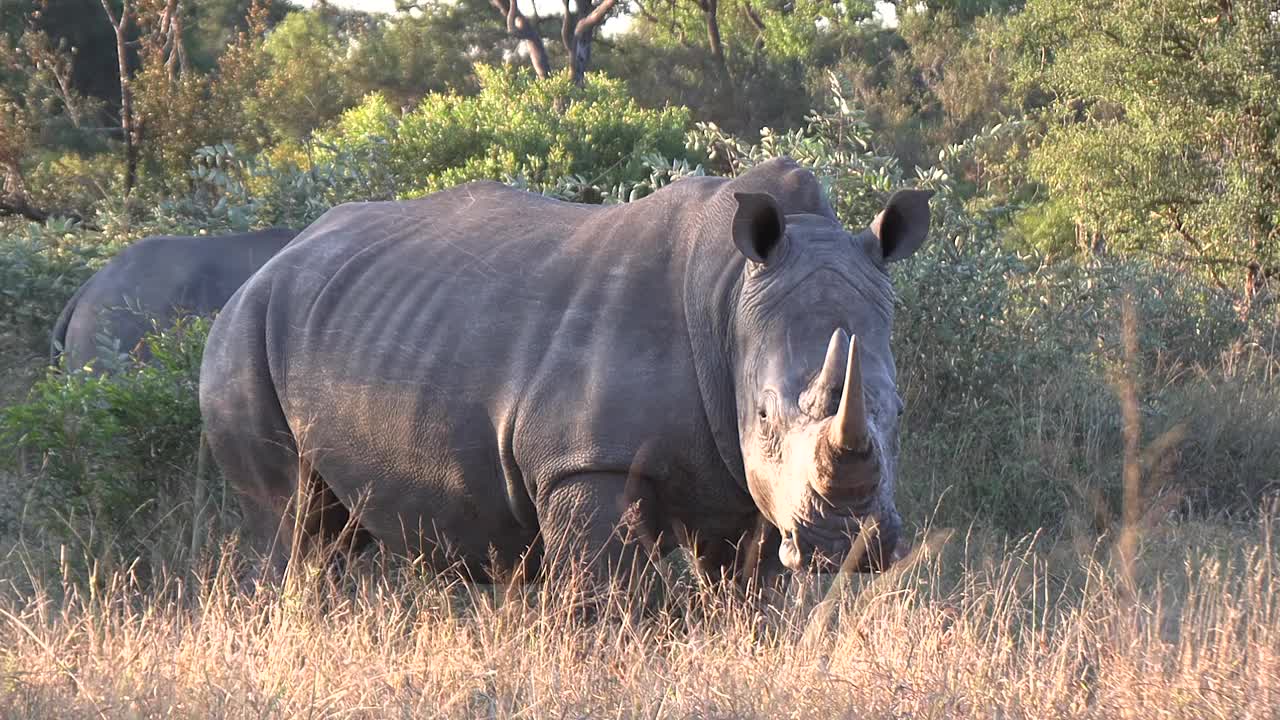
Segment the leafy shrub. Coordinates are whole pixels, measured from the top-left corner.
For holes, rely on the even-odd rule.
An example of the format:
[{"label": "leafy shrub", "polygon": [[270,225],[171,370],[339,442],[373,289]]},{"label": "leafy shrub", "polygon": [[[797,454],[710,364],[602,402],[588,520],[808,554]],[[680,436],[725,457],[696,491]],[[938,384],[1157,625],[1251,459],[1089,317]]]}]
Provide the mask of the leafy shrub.
[{"label": "leafy shrub", "polygon": [[837,216],[850,228],[866,227],[893,191],[908,187],[931,190],[937,194],[931,203],[932,214],[931,237],[956,247],[991,242],[1007,216],[1019,208],[1014,203],[996,202],[977,207],[970,199],[970,188],[955,180],[976,157],[1003,143],[1019,126],[1013,123],[993,126],[966,140],[941,151],[938,165],[928,168],[915,167],[914,177],[908,177],[896,158],[876,151],[877,141],[862,109],[849,98],[851,91],[837,75],[828,72],[829,96],[826,106],[810,113],[804,129],[779,133],[763,128],[758,143],[749,143],[727,133],[712,124],[700,123],[688,133],[686,141],[691,150],[707,156],[714,171],[735,176],[766,160],[786,155],[813,171],[825,188]]},{"label": "leafy shrub", "polygon": [[40,160],[31,170],[27,183],[35,205],[56,212],[73,212],[84,218],[91,218],[104,198],[123,194],[124,163],[116,153],[81,154],[75,151],[53,154]]},{"label": "leafy shrub", "polygon": [[[561,177],[543,187],[541,191],[545,195],[572,202],[599,204],[612,204],[630,202],[646,196],[663,187],[686,177],[706,176],[705,168],[700,164],[692,165],[685,159],[670,160],[655,153],[639,157],[639,166],[648,172],[648,176],[631,181],[622,181],[610,186],[582,175],[572,175]],[[523,189],[534,190],[523,176],[517,176],[509,179],[510,185]]]},{"label": "leafy shrub", "polygon": [[0,334],[12,334],[26,342],[30,348],[47,349],[48,334],[66,302],[80,285],[108,258],[115,248],[112,243],[102,241],[79,230],[75,223],[65,220],[51,220],[43,225],[34,223],[0,232]]},{"label": "leafy shrub", "polygon": [[388,199],[393,196],[397,180],[389,174],[384,142],[372,141],[341,149],[326,145],[323,159],[305,168],[299,164],[300,158],[287,152],[246,156],[228,143],[202,148],[197,151],[190,174],[194,188],[190,194],[161,201],[154,209],[148,225],[154,232],[242,231],[266,225],[304,228],[331,207],[344,202]]},{"label": "leafy shrub", "polygon": [[[1162,487],[1183,497],[1182,510],[1200,513],[1251,511],[1275,486],[1280,450],[1260,446],[1251,439],[1280,435],[1280,417],[1265,407],[1278,401],[1272,388],[1276,347],[1260,350],[1262,373],[1232,372],[1228,360],[1240,352],[1241,338],[1261,337],[1234,309],[1232,296],[1183,273],[1149,264],[1119,261],[1041,265],[990,244],[956,252],[947,245],[933,245],[896,272],[900,306],[894,349],[908,410],[904,432],[904,465],[920,475],[899,485],[916,511],[929,512],[945,491],[938,521],[955,524],[977,521],[1015,534],[1093,519],[1097,509],[1119,504],[1123,422],[1115,382],[1117,369],[1123,365],[1121,322],[1123,298],[1132,297],[1137,318],[1139,392],[1146,444],[1179,427],[1189,430],[1148,467],[1153,492]],[[1206,393],[1214,385],[1236,388],[1232,393]],[[1246,456],[1237,447],[1242,441],[1254,449]]]},{"label": "leafy shrub", "polygon": [[834,209],[839,217],[851,226],[865,225],[880,208],[890,192],[904,185],[905,179],[898,161],[893,157],[876,153],[873,147],[871,129],[861,108],[846,99],[847,90],[834,75],[829,75],[831,96],[827,107],[809,114],[806,128],[782,132],[762,128],[758,143],[749,143],[725,132],[712,123],[700,123],[688,134],[687,143],[691,149],[706,155],[718,172],[736,175],[772,158],[789,156],[815,173],[825,185]]},{"label": "leafy shrub", "polygon": [[417,108],[404,115],[396,114],[383,96],[371,93],[359,106],[347,111],[330,132],[319,134],[320,140],[341,151],[367,147],[377,138],[384,138],[392,174],[400,181],[400,196],[417,196],[476,179],[502,180],[517,175],[532,187],[543,188],[564,176],[579,175],[606,186],[639,181],[649,174],[640,158],[656,152],[666,157],[692,159],[683,146],[688,113],[684,108],[642,109],[628,96],[622,83],[597,73],[588,77],[585,88],[577,88],[566,74],[539,80],[515,68],[476,67],[482,90],[472,97],[436,93],[426,96]]},{"label": "leafy shrub", "polygon": [[246,97],[244,101],[252,104],[253,115],[263,119],[276,135],[301,141],[306,139],[311,132],[336,116],[354,100],[349,94],[349,83],[343,75],[348,53],[343,40],[320,14],[300,11],[291,13],[267,35],[263,48],[270,61],[267,71],[256,88],[256,97]]},{"label": "leafy shrub", "polygon": [[1071,208],[1062,202],[1049,200],[1027,207],[1015,216],[1013,231],[1008,235],[1009,245],[1014,248],[1050,257],[1065,257],[1079,252],[1087,255],[1092,249],[1077,247],[1076,227]]},{"label": "leafy shrub", "polygon": [[[110,548],[123,551],[125,556],[146,555],[142,542],[160,524],[177,522],[171,513],[177,502],[190,496],[186,480],[198,446],[201,423],[198,402],[199,365],[210,322],[203,318],[187,318],[166,329],[158,329],[147,337],[152,359],[146,364],[131,360],[108,374],[51,371],[32,388],[26,401],[0,410],[0,445],[41,456],[39,475],[30,483],[25,503],[27,520],[49,537],[73,544],[92,544],[94,552]],[[91,527],[111,533],[114,537],[84,538],[79,531]]]}]

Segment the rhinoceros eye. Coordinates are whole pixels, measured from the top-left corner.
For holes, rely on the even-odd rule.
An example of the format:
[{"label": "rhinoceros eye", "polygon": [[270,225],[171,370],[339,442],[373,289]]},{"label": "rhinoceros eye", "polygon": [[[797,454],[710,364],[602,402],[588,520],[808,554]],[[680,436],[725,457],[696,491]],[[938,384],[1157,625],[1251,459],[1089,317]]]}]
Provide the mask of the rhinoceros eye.
[{"label": "rhinoceros eye", "polygon": [[767,420],[777,416],[778,412],[778,397],[775,391],[770,389],[764,391],[757,405],[757,415],[762,420]]},{"label": "rhinoceros eye", "polygon": [[767,390],[757,408],[757,414],[760,420],[759,427],[759,438],[762,451],[766,457],[776,460],[780,455],[782,434],[777,422],[779,409],[777,394]]}]

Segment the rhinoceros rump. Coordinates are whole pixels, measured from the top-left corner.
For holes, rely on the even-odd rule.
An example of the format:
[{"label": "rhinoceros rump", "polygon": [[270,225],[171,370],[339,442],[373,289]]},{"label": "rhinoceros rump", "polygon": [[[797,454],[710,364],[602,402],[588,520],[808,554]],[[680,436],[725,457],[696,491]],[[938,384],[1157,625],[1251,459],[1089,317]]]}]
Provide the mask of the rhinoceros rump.
[{"label": "rhinoceros rump", "polygon": [[148,351],[138,345],[154,323],[165,328],[183,314],[208,315],[220,309],[242,283],[295,236],[297,230],[271,229],[250,233],[210,237],[155,236],[142,239],[119,253],[80,287],[62,311],[51,334],[51,360],[55,363],[63,356],[68,368],[81,368],[93,361],[101,364],[102,339],[117,345],[122,353],[137,350],[144,359]]},{"label": "rhinoceros rump", "polygon": [[[360,536],[372,536],[395,552],[426,555],[436,563],[458,562],[479,577],[492,557],[510,567],[524,557],[586,556],[600,569],[631,562],[625,536],[669,550],[677,535],[690,541],[704,570],[733,572],[738,548],[761,514],[782,534],[778,557],[792,569],[838,563],[870,517],[880,529],[864,566],[880,566],[893,550],[901,526],[894,499],[899,400],[890,343],[894,296],[884,264],[913,254],[928,233],[928,192],[897,193],[868,229],[850,235],[837,222],[814,177],[788,160],[775,160],[734,179],[696,178],[681,181],[635,203],[604,207],[564,203],[492,183],[473,183],[413,201],[343,205],[328,212],[244,284],[216,320],[205,353],[199,397],[212,452],[228,478],[270,522],[280,564],[290,543],[334,540],[358,507]],[[316,495],[304,517],[294,519],[291,500],[301,487]]]}]

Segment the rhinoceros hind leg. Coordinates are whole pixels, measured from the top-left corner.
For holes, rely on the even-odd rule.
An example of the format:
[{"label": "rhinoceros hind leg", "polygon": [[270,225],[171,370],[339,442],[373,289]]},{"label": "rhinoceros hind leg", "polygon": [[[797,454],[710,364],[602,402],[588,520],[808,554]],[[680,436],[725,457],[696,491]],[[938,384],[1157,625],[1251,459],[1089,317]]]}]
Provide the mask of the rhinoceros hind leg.
[{"label": "rhinoceros hind leg", "polygon": [[272,563],[276,571],[283,573],[290,562],[302,556],[314,553],[333,568],[344,565],[346,557],[360,551],[371,542],[371,536],[352,515],[350,509],[340,501],[329,485],[305,458],[299,457],[297,491],[281,516],[271,554]]}]

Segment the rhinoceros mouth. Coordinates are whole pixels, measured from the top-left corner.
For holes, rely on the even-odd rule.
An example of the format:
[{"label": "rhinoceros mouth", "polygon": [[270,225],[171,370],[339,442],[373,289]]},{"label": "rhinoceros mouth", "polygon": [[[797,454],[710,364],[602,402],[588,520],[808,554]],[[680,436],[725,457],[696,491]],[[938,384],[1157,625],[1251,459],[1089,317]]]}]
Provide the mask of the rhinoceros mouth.
[{"label": "rhinoceros mouth", "polygon": [[791,528],[781,530],[782,540],[779,556],[784,565],[794,571],[835,572],[844,563],[866,529],[870,530],[856,558],[850,559],[852,564],[850,569],[861,572],[885,569],[889,564],[898,540],[899,530],[895,515],[891,513],[882,517],[878,514],[857,515],[845,509],[835,507],[813,489],[806,492],[806,511],[801,518],[794,518]]}]

